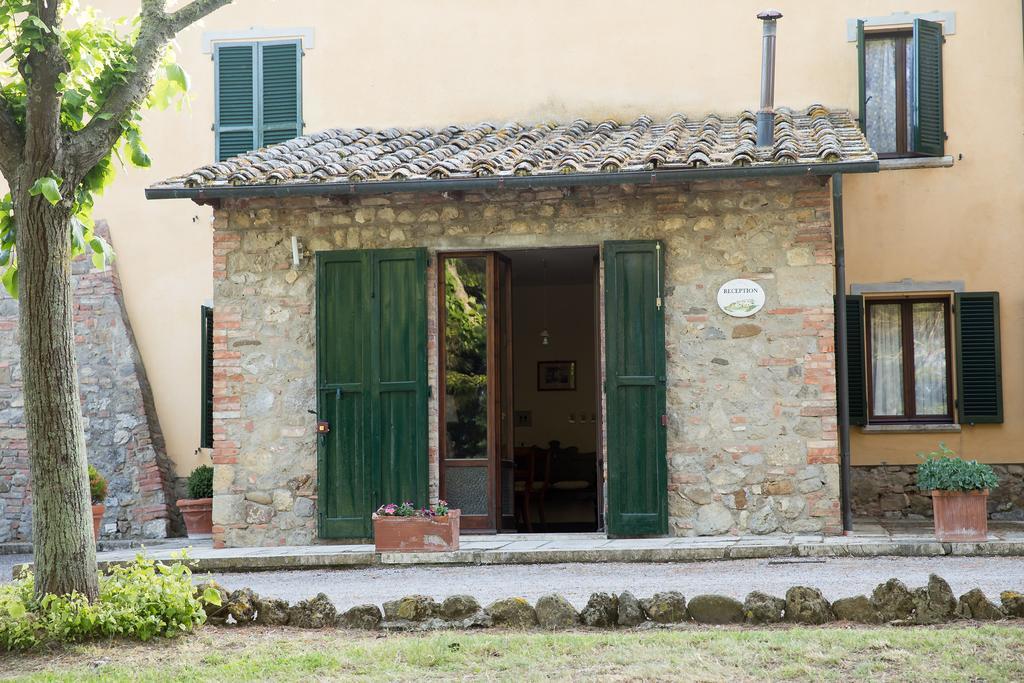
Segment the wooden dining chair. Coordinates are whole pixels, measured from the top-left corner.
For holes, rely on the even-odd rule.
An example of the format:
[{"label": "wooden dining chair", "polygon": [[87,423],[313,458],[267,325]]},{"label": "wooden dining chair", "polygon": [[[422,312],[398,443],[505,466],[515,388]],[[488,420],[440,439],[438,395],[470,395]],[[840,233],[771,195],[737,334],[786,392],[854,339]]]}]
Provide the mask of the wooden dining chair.
[{"label": "wooden dining chair", "polygon": [[521,519],[528,533],[533,531],[532,525],[533,511],[535,505],[542,525],[546,525],[545,500],[550,480],[550,452],[533,446],[531,447],[519,447],[515,449],[514,489],[515,511],[516,517]]}]

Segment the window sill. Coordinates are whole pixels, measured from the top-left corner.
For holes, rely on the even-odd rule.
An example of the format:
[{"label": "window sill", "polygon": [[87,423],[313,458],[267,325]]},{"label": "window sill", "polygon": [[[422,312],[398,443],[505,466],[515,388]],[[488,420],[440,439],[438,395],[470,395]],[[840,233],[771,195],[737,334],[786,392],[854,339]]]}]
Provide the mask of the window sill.
[{"label": "window sill", "polygon": [[879,171],[892,170],[901,170],[923,168],[945,168],[954,166],[954,158],[950,155],[938,157],[912,157],[879,159]]},{"label": "window sill", "polygon": [[861,427],[861,432],[865,434],[898,433],[957,433],[961,432],[961,426],[958,424],[930,424],[926,423],[918,424],[906,423],[908,424],[878,424],[868,425]]}]

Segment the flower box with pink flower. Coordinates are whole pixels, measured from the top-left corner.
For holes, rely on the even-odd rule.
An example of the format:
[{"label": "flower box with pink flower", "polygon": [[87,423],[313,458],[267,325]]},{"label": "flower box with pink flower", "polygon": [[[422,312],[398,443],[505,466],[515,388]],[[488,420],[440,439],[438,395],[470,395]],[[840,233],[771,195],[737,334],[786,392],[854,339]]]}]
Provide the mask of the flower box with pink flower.
[{"label": "flower box with pink flower", "polygon": [[437,504],[418,509],[409,500],[401,504],[389,503],[381,506],[373,515],[375,547],[377,552],[432,552],[453,551],[459,549],[459,510],[450,510],[446,502],[440,499]]}]

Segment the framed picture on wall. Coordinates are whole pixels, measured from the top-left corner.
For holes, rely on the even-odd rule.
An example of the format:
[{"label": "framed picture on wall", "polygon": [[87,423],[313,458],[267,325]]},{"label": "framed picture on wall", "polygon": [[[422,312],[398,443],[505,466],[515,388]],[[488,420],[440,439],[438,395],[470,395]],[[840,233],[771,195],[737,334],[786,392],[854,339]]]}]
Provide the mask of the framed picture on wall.
[{"label": "framed picture on wall", "polygon": [[576,361],[539,361],[538,366],[538,382],[537,387],[538,391],[571,391],[576,389]]}]

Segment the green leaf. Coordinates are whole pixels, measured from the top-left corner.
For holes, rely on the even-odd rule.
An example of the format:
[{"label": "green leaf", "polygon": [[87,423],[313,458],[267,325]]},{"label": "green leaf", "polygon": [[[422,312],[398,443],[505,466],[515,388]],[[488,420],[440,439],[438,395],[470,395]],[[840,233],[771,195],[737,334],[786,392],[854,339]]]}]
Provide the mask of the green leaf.
[{"label": "green leaf", "polygon": [[145,150],[139,134],[137,130],[129,130],[126,136],[126,143],[130,152],[130,160],[133,165],[140,167],[149,167],[151,164],[151,160]]},{"label": "green leaf", "polygon": [[168,80],[177,85],[180,90],[184,92],[188,92],[190,84],[188,75],[181,66],[176,63],[172,63],[167,65],[165,70]]},{"label": "green leaf", "polygon": [[114,253],[109,244],[102,237],[94,237],[88,242],[93,251],[92,262],[95,268],[102,270],[114,259]]},{"label": "green leaf", "polygon": [[109,155],[95,165],[86,175],[83,181],[83,186],[90,191],[102,194],[106,187],[110,185],[115,176],[115,167]]},{"label": "green leaf", "polygon": [[37,179],[30,189],[30,195],[35,196],[41,194],[53,205],[57,204],[61,199],[58,180],[50,176]]},{"label": "green leaf", "polygon": [[0,282],[12,298],[17,299],[19,295],[19,282],[18,269],[14,264],[8,266],[0,278]]},{"label": "green leaf", "polygon": [[222,605],[220,594],[214,587],[208,587],[204,590],[202,598],[205,602],[212,605],[218,606]]},{"label": "green leaf", "polygon": [[86,101],[86,96],[80,92],[74,89],[68,89],[64,94],[64,102],[74,107],[81,107]]},{"label": "green leaf", "polygon": [[71,219],[71,231],[73,251],[77,254],[85,252],[86,244],[86,240],[85,235],[86,231],[86,227],[78,217],[74,216]]},{"label": "green leaf", "polygon": [[19,620],[25,617],[27,611],[23,603],[19,601],[15,601],[7,604],[7,611],[15,620]]}]

